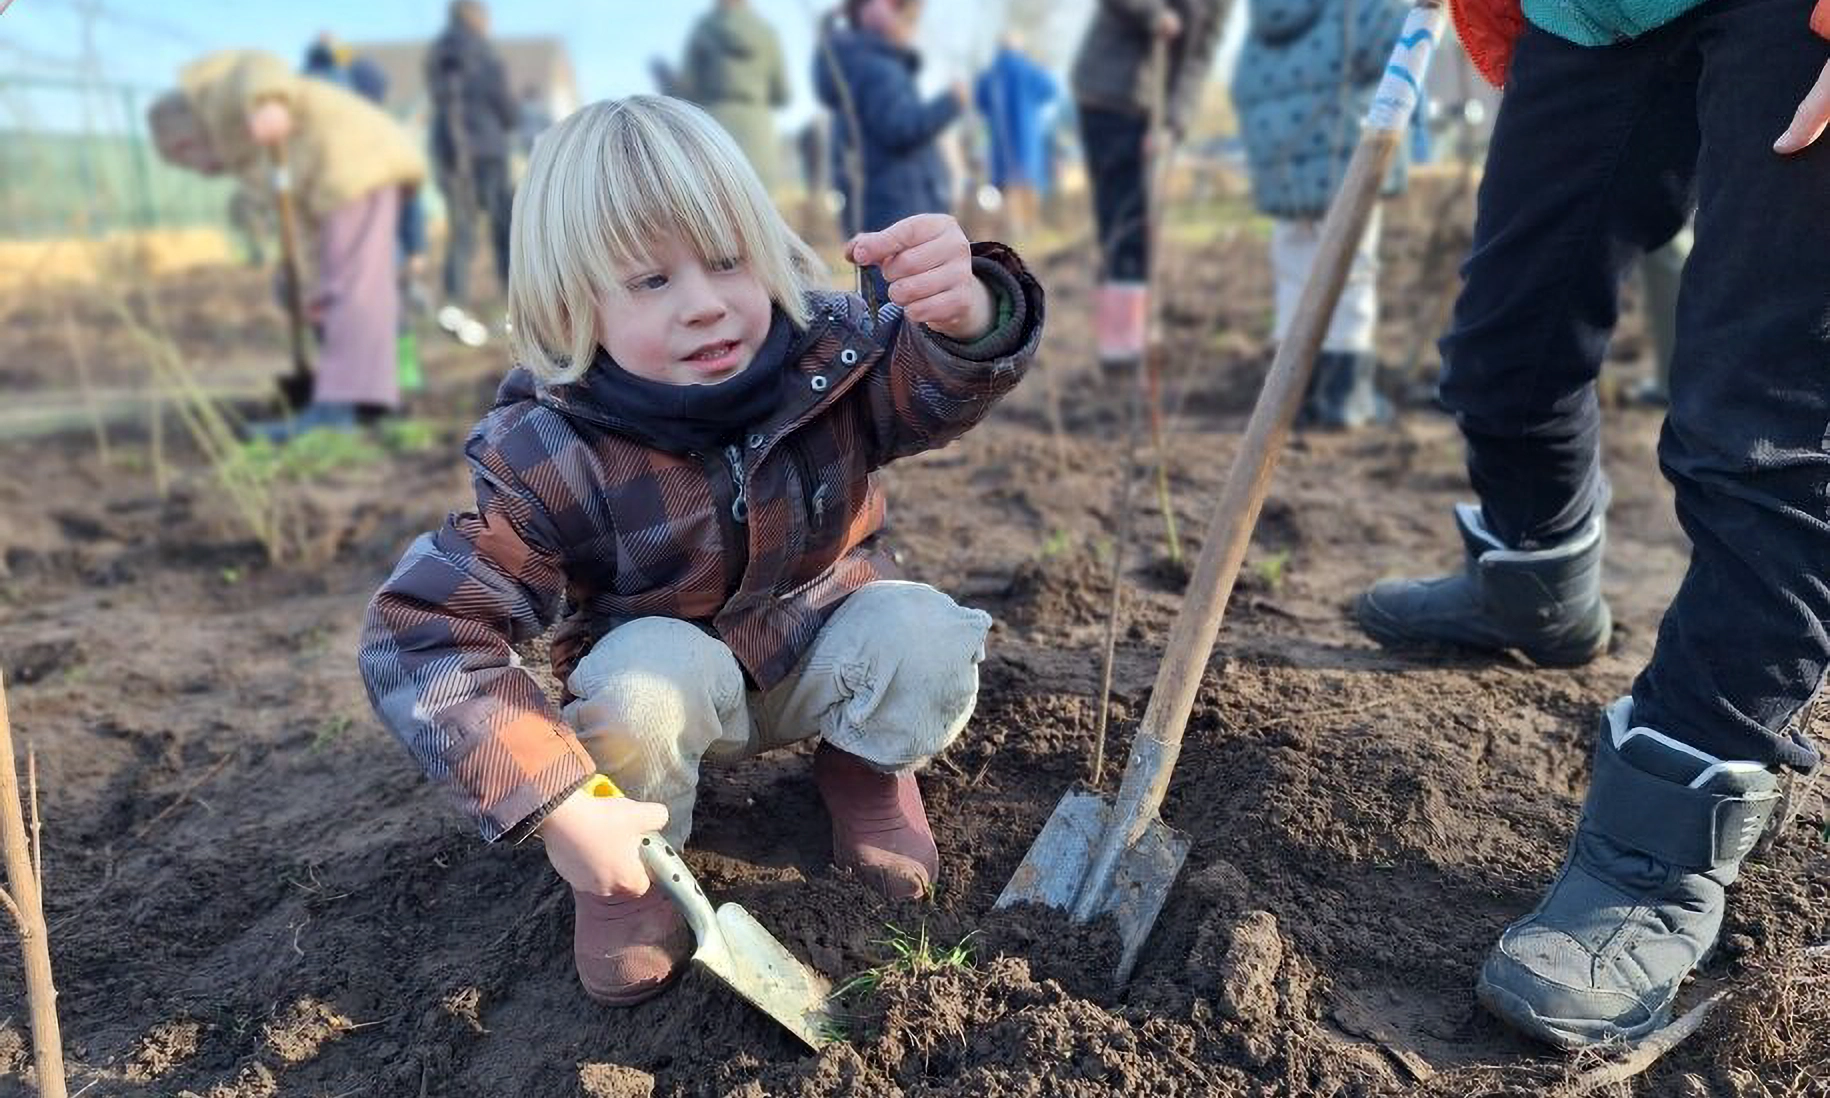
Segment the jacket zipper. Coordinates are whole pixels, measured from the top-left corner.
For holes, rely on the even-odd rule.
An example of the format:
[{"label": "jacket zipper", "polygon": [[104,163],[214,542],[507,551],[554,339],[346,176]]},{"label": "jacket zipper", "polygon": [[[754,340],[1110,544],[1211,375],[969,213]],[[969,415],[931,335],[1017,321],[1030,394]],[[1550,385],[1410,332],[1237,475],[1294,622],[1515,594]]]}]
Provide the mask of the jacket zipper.
[{"label": "jacket zipper", "polygon": [[[747,493],[740,455],[734,454],[735,447],[727,447],[722,454],[716,455],[694,453],[689,456],[699,459],[705,466],[715,505],[714,509],[723,535],[724,594],[727,599],[739,589],[748,560]],[[732,473],[733,489],[729,503],[720,498],[720,464],[725,465]]]},{"label": "jacket zipper", "polygon": [[828,498],[828,487],[818,479],[812,459],[798,439],[791,437],[785,445],[801,483],[803,508],[810,532],[817,532],[822,526]]}]

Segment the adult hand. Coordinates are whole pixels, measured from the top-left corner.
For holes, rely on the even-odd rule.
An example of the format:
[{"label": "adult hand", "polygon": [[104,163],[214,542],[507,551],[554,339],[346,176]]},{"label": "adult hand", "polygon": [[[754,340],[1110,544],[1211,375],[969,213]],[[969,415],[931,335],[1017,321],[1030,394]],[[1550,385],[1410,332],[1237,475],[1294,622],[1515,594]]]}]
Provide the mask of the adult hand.
[{"label": "adult hand", "polygon": [[639,857],[639,844],[642,833],[659,830],[667,823],[668,811],[664,805],[618,797],[594,796],[586,786],[573,793],[542,822],[538,830],[553,868],[574,888],[590,894],[625,899],[645,894],[650,886],[649,876]]},{"label": "adult hand", "polygon": [[942,335],[967,343],[988,333],[996,317],[989,290],[973,273],[970,245],[958,222],[947,214],[929,213],[910,216],[880,231],[858,234],[847,246],[846,257],[856,265],[878,265],[888,283],[889,299],[902,307],[907,318],[923,323]]},{"label": "adult hand", "polygon": [[1167,39],[1173,39],[1179,36],[1182,30],[1182,21],[1177,12],[1169,8],[1165,8],[1156,18],[1154,29],[1157,36]]},{"label": "adult hand", "polygon": [[1814,143],[1830,123],[1830,63],[1826,63],[1818,78],[1799,106],[1789,127],[1775,142],[1774,150],[1782,154],[1791,154],[1800,151]]},{"label": "adult hand", "polygon": [[270,99],[259,103],[248,116],[249,134],[256,143],[266,145],[276,145],[284,141],[292,132],[293,122],[291,112],[284,102]]}]

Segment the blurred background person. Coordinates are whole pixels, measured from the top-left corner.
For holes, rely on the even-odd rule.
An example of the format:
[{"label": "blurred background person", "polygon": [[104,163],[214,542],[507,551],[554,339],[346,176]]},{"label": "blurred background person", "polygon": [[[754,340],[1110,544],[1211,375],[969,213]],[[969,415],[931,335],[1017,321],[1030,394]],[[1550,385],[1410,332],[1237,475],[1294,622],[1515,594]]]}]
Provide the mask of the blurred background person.
[{"label": "blurred background person", "polygon": [[[1222,0],[1100,0],[1079,48],[1070,79],[1091,181],[1101,258],[1100,281],[1095,300],[1095,339],[1101,364],[1114,368],[1136,363],[1147,338],[1149,260],[1146,149],[1153,104],[1161,94],[1166,109],[1163,124],[1173,140],[1179,139],[1195,112],[1214,55],[1222,25]],[[1156,71],[1151,62],[1160,39],[1168,72]]]},{"label": "blurred background person", "polygon": [[700,17],[690,33],[681,69],[672,75],[672,89],[664,92],[693,102],[705,109],[736,141],[771,193],[781,185],[775,115],[788,101],[788,85],[780,43],[774,29],[743,0],[717,0],[713,8]]},{"label": "blurred background person", "polygon": [[314,428],[354,429],[361,411],[394,411],[400,402],[395,358],[398,309],[396,233],[401,188],[417,186],[425,177],[425,161],[406,132],[381,110],[342,86],[293,74],[277,56],[257,51],[227,51],[200,58],[180,72],[179,89],[162,95],[149,110],[149,123],[159,155],[174,164],[207,174],[237,174],[255,188],[270,182],[277,152],[287,167],[301,232],[300,267],[315,266],[315,277],[307,276],[306,312],[320,332],[318,360],[309,405],[294,419],[251,425],[252,432],[277,440]]},{"label": "blurred background person", "polygon": [[1040,197],[1048,192],[1046,144],[1053,106],[1058,96],[1058,86],[1052,75],[1023,52],[1015,34],[1007,32],[990,64],[974,83],[974,102],[986,128],[988,180],[1002,195],[1008,228],[1014,236],[1025,235],[1034,228]]},{"label": "blurred background person", "polygon": [[[397,325],[397,363],[402,392],[417,392],[425,385],[411,314],[429,310],[423,281],[427,251],[426,218],[420,185],[402,188],[396,235],[400,292],[400,307]],[[373,58],[357,53],[329,31],[322,31],[307,50],[301,74],[345,86],[384,111],[389,85],[386,71]]]},{"label": "blurred background person", "polygon": [[510,90],[503,62],[488,40],[489,15],[480,0],[452,0],[446,26],[425,56],[425,84],[433,109],[431,143],[439,187],[446,200],[448,235],[443,275],[444,306],[439,313],[440,326],[455,333],[478,332],[468,285],[480,220],[488,220],[498,286],[506,292],[509,252],[508,235],[512,196],[508,165],[511,141],[519,120],[519,107]]},{"label": "blurred background person", "polygon": [[[1275,287],[1274,340],[1281,342],[1287,335],[1319,248],[1321,224],[1358,143],[1361,125],[1409,6],[1402,0],[1247,0],[1248,28],[1232,84],[1232,98],[1239,117],[1254,201],[1273,220],[1270,249]],[[1377,390],[1378,249],[1381,217],[1376,205],[1359,244],[1310,381],[1301,420],[1316,427],[1351,428],[1391,419],[1391,403]],[[1386,185],[1387,195],[1403,187],[1406,158],[1401,150]]]},{"label": "blurred background person", "polygon": [[[916,213],[949,211],[950,177],[936,141],[958,116],[966,103],[966,90],[960,86],[928,99],[920,94],[916,80],[922,60],[912,46],[921,11],[921,0],[847,0],[842,8],[843,26],[823,25],[813,60],[814,85],[820,100],[832,113],[830,140],[834,185],[844,196],[840,219],[842,233],[848,237],[862,231],[876,231]],[[887,300],[885,281],[873,267],[868,273],[880,302]],[[852,114],[860,133],[852,132]]]}]

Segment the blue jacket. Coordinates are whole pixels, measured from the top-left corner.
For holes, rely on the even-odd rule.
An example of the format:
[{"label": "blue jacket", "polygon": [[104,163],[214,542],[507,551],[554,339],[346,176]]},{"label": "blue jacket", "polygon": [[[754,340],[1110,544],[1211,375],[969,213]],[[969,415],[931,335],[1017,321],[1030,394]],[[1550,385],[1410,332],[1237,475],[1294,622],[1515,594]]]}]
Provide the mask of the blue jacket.
[{"label": "blue jacket", "polygon": [[1012,182],[1029,184],[1046,193],[1049,181],[1046,169],[1046,119],[1049,107],[1057,95],[1056,83],[1049,73],[1019,51],[1003,47],[976,82],[974,92],[975,106],[985,121],[988,141],[988,167],[991,184],[1001,188]]},{"label": "blue jacket", "polygon": [[[840,220],[846,233],[880,229],[915,213],[946,211],[950,205],[950,178],[934,141],[960,112],[960,103],[949,92],[924,102],[916,86],[919,56],[870,31],[835,31],[825,36],[831,51],[816,44],[813,61],[815,87],[821,102],[834,112],[832,147],[833,186],[845,194],[846,204]],[[863,180],[862,221],[854,208],[849,157],[855,143],[860,148]],[[862,131],[862,142],[854,141],[835,74],[843,79]]]},{"label": "blue jacket", "polygon": [[[1262,211],[1277,218],[1320,217],[1326,212],[1358,141],[1361,123],[1409,8],[1402,0],[1267,0],[1248,0],[1249,28],[1233,80],[1232,98],[1240,120],[1255,201]],[[1388,193],[1402,187],[1405,159],[1400,155],[1387,186]]]}]

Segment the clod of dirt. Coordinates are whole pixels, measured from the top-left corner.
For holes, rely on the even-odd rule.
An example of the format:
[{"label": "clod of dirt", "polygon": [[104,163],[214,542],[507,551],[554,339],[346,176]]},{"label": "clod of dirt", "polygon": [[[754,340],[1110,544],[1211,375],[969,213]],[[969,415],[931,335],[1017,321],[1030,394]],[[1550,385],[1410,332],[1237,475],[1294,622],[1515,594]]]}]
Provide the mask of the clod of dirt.
[{"label": "clod of dirt", "polygon": [[23,1070],[30,1059],[30,1051],[26,1038],[10,1021],[0,1027],[0,1074],[16,1074]]},{"label": "clod of dirt", "polygon": [[1112,980],[1122,948],[1113,921],[1106,917],[1087,924],[1075,924],[1064,911],[1043,905],[1026,903],[990,912],[981,928],[982,954],[1007,954],[1027,958],[1032,975],[1038,980],[1053,980],[1071,994],[1101,1002],[1110,1001],[1114,991]]},{"label": "clod of dirt", "polygon": [[74,640],[60,639],[27,644],[14,651],[0,653],[0,666],[6,669],[10,683],[22,685],[31,684],[47,678],[81,661],[82,657],[80,647]]},{"label": "clod of dirt", "polygon": [[1171,593],[1180,593],[1185,590],[1192,575],[1192,559],[1185,553],[1179,559],[1161,555],[1153,559],[1140,570],[1141,577],[1147,585],[1159,590]]},{"label": "clod of dirt", "polygon": [[241,1069],[233,1080],[219,1083],[200,1095],[196,1092],[188,1090],[178,1092],[177,1098],[272,1098],[279,1093],[279,1084],[273,1072],[266,1065],[256,1062]]},{"label": "clod of dirt", "polygon": [[[1110,595],[1110,565],[1099,562],[1091,554],[1075,554],[1026,561],[1018,565],[1005,592],[1006,604],[1002,616],[1019,626],[1030,627],[1045,622],[1052,626],[1085,626],[1103,623],[1108,616]],[[1136,597],[1121,591],[1121,603],[1130,604]]]},{"label": "clod of dirt", "polygon": [[[860,1046],[865,1066],[882,1075],[885,1085],[865,1090],[866,1072],[850,1088],[804,1089],[765,1079],[765,1095],[837,1094],[961,1094],[1031,1098],[1129,1094],[1228,1095],[1246,1092],[1246,1079],[1237,1068],[1195,1058],[1196,1049],[1155,1019],[1136,1024],[1066,992],[1052,980],[1037,981],[1022,957],[996,957],[979,969],[947,968],[925,974],[893,973],[881,987],[882,1016],[876,1042]],[[824,1064],[852,1053],[828,1048],[819,1061]]]},{"label": "clod of dirt", "polygon": [[579,1082],[582,1093],[590,1098],[652,1098],[655,1088],[655,1079],[651,1074],[613,1063],[584,1063],[579,1067]]},{"label": "clod of dirt", "polygon": [[[1247,1025],[1265,1024],[1276,1019],[1280,1010],[1276,981],[1285,951],[1275,916],[1265,911],[1252,911],[1235,923],[1226,931],[1224,952],[1214,973],[1216,1005],[1223,1015]],[[1203,952],[1198,939],[1197,956]]]},{"label": "clod of dirt", "polygon": [[1224,915],[1236,915],[1248,909],[1252,888],[1251,882],[1241,870],[1231,862],[1223,859],[1217,859],[1187,877],[1186,886],[1190,893],[1201,898],[1211,911]]},{"label": "clod of dirt", "polygon": [[328,1004],[314,998],[307,997],[296,1002],[281,1016],[264,1026],[267,1048],[284,1063],[299,1063],[315,1057],[323,1045],[339,1036],[351,1026],[351,1022]]},{"label": "clod of dirt", "polygon": [[124,1073],[127,1079],[136,1082],[151,1082],[168,1073],[194,1055],[199,1049],[202,1025],[192,1019],[159,1023],[147,1032],[133,1052]]}]

